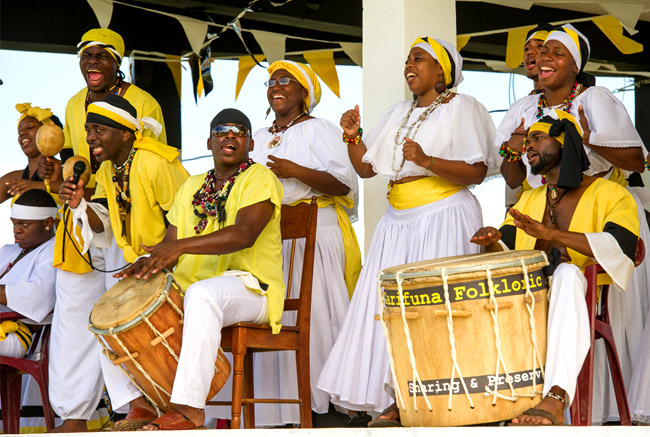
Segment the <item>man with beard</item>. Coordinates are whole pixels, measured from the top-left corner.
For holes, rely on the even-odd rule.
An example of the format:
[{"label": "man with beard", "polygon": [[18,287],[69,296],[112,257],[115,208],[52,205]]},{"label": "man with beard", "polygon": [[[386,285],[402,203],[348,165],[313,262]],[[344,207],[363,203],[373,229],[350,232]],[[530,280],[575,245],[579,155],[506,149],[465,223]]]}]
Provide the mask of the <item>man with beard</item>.
[{"label": "man with beard", "polygon": [[609,276],[608,280],[625,289],[634,268],[634,257],[639,231],[639,226],[634,199],[623,187],[611,181],[583,174],[590,164],[582,146],[582,131],[574,117],[562,111],[552,113],[531,126],[528,133],[526,150],[533,174],[542,175],[547,184],[524,192],[521,198],[509,212],[506,220],[499,230],[491,227],[481,228],[470,241],[497,251],[504,246],[509,249],[524,250],[538,249],[546,252],[554,268],[548,316],[546,369],[542,402],[511,421],[515,424],[541,425],[563,423],[563,411],[570,406],[575,393],[577,378],[590,346],[589,325],[585,297],[587,283],[583,273],[588,264],[601,263]]}]

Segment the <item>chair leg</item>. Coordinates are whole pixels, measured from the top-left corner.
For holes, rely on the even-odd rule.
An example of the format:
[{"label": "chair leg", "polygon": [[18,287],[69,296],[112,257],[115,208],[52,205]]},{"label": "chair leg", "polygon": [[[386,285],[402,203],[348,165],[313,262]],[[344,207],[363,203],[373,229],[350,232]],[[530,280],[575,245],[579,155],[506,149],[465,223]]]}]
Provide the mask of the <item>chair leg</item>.
[{"label": "chair leg", "polygon": [[233,363],[232,367],[233,371],[232,394],[231,429],[239,429],[241,425],[242,397],[244,370],[244,361],[246,353],[246,333],[245,329],[233,329],[233,345],[232,349],[233,359]]},{"label": "chair leg", "polygon": [[47,363],[45,363],[45,367],[41,368],[41,372],[40,378],[36,378],[40,391],[42,403],[44,416],[45,421],[47,430],[49,431],[55,428],[55,416],[49,400],[48,383],[48,370]]},{"label": "chair leg", "polygon": [[310,381],[310,376],[308,348],[307,349],[307,357],[302,356],[300,352],[296,350],[296,364],[298,384],[298,391],[301,402],[300,407],[300,414],[301,428],[312,428],[311,394]]},{"label": "chair leg", "polygon": [[[253,358],[253,354],[250,353],[245,355],[244,360],[244,368],[243,389],[244,397],[248,399],[254,399],[254,381]],[[255,429],[255,403],[243,403],[244,415],[244,427],[247,429]]]},{"label": "chair leg", "polygon": [[594,374],[594,353],[593,343],[585,359],[584,363],[577,380],[576,389],[573,402],[571,406],[571,423],[575,426],[590,426],[592,417],[593,380]]},{"label": "chair leg", "polygon": [[612,330],[610,325],[597,321],[596,324],[596,331],[605,343],[609,367],[612,379],[621,425],[628,426],[632,426],[625,385],[618,358]]},{"label": "chair leg", "polygon": [[2,414],[4,434],[19,434],[20,430],[21,389],[22,375],[15,371],[5,368],[0,371],[0,401],[2,405]]}]

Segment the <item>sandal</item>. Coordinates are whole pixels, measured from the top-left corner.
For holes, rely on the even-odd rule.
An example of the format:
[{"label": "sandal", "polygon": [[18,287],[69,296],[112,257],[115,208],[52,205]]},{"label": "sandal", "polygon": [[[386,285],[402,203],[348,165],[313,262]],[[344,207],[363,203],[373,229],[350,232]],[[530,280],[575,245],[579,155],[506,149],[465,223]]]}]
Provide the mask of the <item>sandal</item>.
[{"label": "sandal", "polygon": [[[399,420],[399,410],[395,402],[393,404],[384,410],[377,419],[370,421],[367,426],[370,428],[385,427],[402,427],[401,423]],[[392,412],[397,413],[397,419],[381,418],[380,417],[386,415]]]},{"label": "sandal", "polygon": [[119,421],[115,424],[114,431],[133,431],[141,429],[144,426],[157,418],[156,414],[144,408],[136,406],[132,408],[124,419]]},{"label": "sandal", "polygon": [[514,423],[510,422],[506,425],[511,426],[555,426],[562,425],[558,420],[556,416],[549,412],[548,411],[536,408],[530,408],[523,413],[523,415],[542,417],[548,419],[552,424],[540,424],[518,423]]},{"label": "sandal", "polygon": [[197,426],[186,416],[180,412],[174,409],[170,409],[160,417],[148,423],[148,425],[152,425],[156,427],[156,430],[183,430],[202,429],[206,429],[205,426]]}]

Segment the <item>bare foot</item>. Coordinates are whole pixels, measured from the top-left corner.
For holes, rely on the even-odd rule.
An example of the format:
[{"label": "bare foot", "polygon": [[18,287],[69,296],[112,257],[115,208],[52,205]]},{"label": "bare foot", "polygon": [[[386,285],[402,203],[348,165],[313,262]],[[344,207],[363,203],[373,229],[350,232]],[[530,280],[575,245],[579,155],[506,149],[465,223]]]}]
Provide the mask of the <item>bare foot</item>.
[{"label": "bare foot", "polygon": [[[564,424],[564,403],[547,395],[533,410],[541,410],[546,412],[555,417],[556,421],[556,424]],[[512,419],[512,423],[516,424],[537,425],[552,425],[553,423],[549,418],[542,415],[522,414],[516,418]],[[564,398],[564,391],[560,389],[561,393],[555,393]]]},{"label": "bare foot", "polygon": [[79,420],[69,419],[64,421],[61,425],[47,432],[50,433],[67,433],[88,432],[87,426],[85,420]]},{"label": "bare foot", "polygon": [[399,412],[394,410],[392,410],[384,414],[383,414],[377,417],[377,419],[399,420],[400,418],[399,416]]}]

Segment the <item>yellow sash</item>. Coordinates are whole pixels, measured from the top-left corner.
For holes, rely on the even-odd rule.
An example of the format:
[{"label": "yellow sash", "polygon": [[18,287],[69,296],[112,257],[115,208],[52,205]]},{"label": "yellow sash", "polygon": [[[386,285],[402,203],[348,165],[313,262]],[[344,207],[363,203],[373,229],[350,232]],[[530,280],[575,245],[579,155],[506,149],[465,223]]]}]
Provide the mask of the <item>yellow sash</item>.
[{"label": "yellow sash", "polygon": [[[80,253],[83,247],[84,241],[81,235],[81,229],[74,225],[69,208],[64,214],[62,209],[59,211],[65,219],[60,221],[55,238],[55,242],[53,263],[53,267],[76,273],[86,273],[92,271],[90,265],[83,259],[90,255],[81,256]],[[76,233],[82,245],[79,245],[74,237]],[[67,220],[67,233],[64,223]]]},{"label": "yellow sash", "polygon": [[[344,246],[345,256],[345,269],[344,276],[350,300],[354,291],[361,269],[361,255],[356,235],[344,207],[353,208],[353,200],[345,196],[332,196],[324,195],[317,197],[317,204],[320,209],[328,206],[333,205],[336,213],[341,231]],[[311,199],[302,199],[291,204],[292,207],[299,203],[309,203]]]},{"label": "yellow sash", "polygon": [[429,204],[448,197],[460,191],[464,186],[452,182],[438,176],[430,176],[410,182],[399,184],[394,184],[390,190],[388,200],[392,207],[399,210],[412,208]]}]

